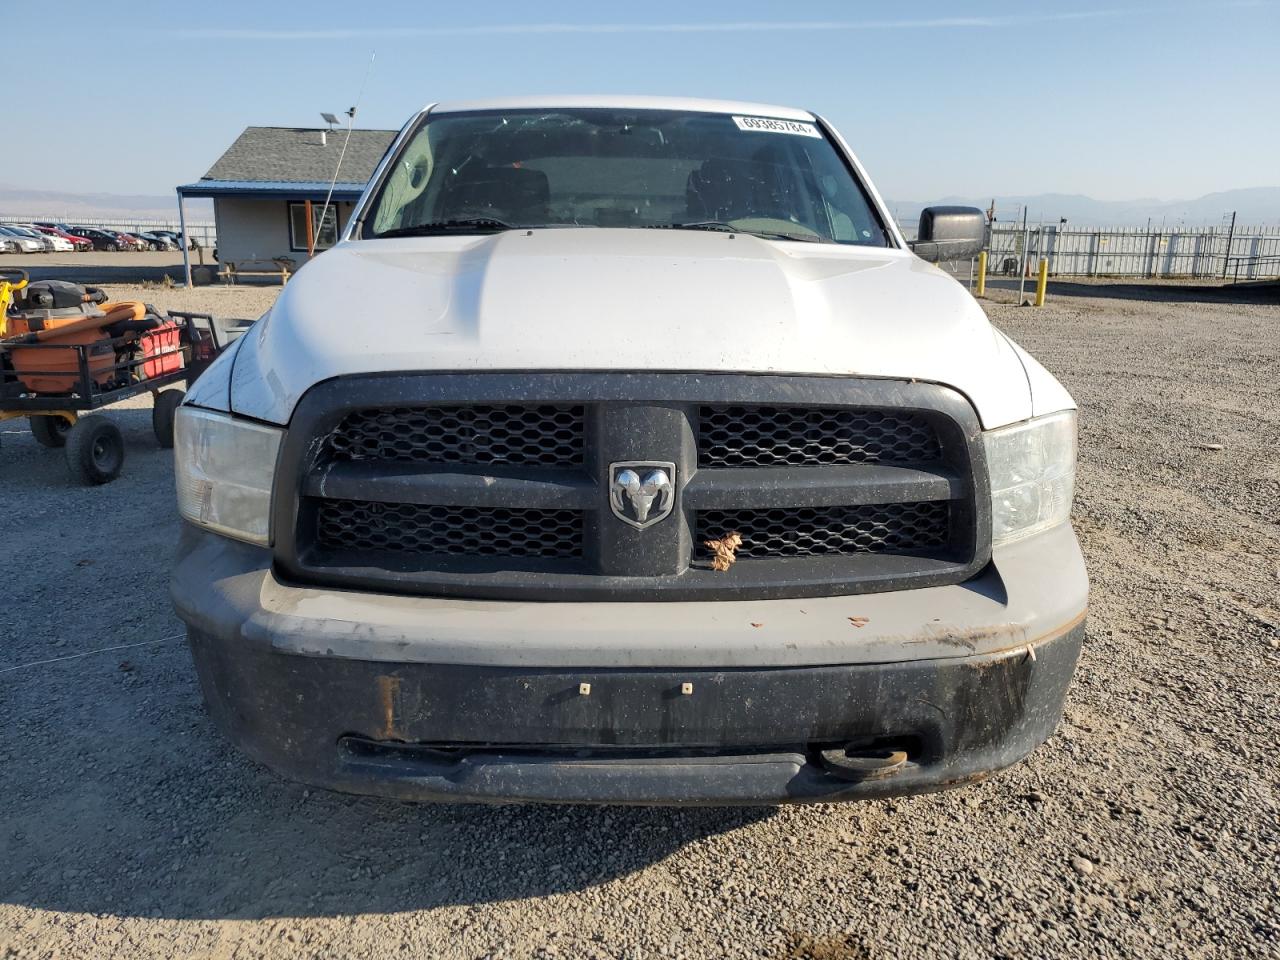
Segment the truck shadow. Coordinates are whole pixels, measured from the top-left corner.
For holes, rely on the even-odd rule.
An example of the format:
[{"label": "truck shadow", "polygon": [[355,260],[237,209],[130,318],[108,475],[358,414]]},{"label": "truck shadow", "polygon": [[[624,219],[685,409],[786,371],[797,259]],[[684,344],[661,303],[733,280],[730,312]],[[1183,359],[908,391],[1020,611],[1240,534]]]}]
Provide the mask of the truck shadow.
[{"label": "truck shadow", "polygon": [[407,804],[307,790],[250,762],[221,737],[206,714],[193,667],[167,594],[168,567],[178,535],[171,456],[150,437],[150,410],[110,410],[124,432],[129,451],[123,476],[104,487],[82,487],[70,481],[61,451],[39,448],[21,420],[4,424],[0,493],[5,551],[13,560],[0,606],[0,810],[0,902],[38,909],[125,917],[252,918],[380,913],[523,898],[586,889],[642,870],[708,837],[749,826],[775,815],[771,808],[682,809]]},{"label": "truck shadow", "polygon": [[[745,827],[775,815],[771,808],[693,808],[559,807],[543,805],[416,805],[315,791],[281,780],[226,746],[194,701],[195,683],[174,677],[164,701],[180,701],[180,719],[157,756],[156,731],[143,724],[130,730],[112,723],[91,767],[80,761],[56,772],[32,764],[4,792],[30,799],[48,789],[51,795],[9,821],[0,840],[0,900],[43,910],[174,919],[251,919],[384,913],[517,899],[584,890],[640,871],[709,836]],[[187,652],[176,642],[159,658],[178,662]]]}]

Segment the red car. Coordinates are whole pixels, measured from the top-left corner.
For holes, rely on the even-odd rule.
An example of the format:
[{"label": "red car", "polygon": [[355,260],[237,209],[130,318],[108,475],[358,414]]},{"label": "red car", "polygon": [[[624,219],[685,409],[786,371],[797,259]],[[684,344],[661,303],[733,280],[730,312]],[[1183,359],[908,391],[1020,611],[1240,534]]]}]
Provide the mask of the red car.
[{"label": "red car", "polygon": [[150,245],[144,240],[134,234],[117,231],[113,231],[121,238],[121,249],[130,249],[136,251],[144,251],[149,249]]},{"label": "red car", "polygon": [[55,227],[52,227],[36,224],[31,228],[47,235],[60,237],[72,243],[76,252],[82,252],[92,250],[93,246],[92,241],[85,238],[73,235]]}]

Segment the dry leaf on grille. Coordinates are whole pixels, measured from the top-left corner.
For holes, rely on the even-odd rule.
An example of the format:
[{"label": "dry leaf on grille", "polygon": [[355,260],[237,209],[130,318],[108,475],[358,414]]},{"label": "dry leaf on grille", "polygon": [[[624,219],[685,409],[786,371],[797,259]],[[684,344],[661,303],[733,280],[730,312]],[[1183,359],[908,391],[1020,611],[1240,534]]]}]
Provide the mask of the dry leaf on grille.
[{"label": "dry leaf on grille", "polygon": [[721,572],[726,572],[735,561],[736,550],[743,545],[743,537],[735,531],[725,535],[720,539],[704,541],[704,545],[713,552],[712,569]]}]

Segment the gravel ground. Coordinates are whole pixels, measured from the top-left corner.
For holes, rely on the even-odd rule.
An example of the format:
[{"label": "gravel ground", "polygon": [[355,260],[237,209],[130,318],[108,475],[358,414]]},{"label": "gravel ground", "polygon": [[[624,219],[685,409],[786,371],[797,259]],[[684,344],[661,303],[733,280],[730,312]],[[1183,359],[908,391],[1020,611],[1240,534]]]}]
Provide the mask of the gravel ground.
[{"label": "gravel ground", "polygon": [[[1152,301],[1118,299],[1102,285],[1036,310],[992,303],[991,316],[1061,377],[1082,405],[1082,455],[1076,520],[1095,585],[1087,646],[1059,733],[1022,765],[955,792],[897,801],[774,810],[416,806],[307,791],[247,762],[213,731],[166,595],[166,570],[176,531],[169,457],[154,446],[145,404],[113,411],[131,443],[125,477],[104,489],[71,487],[59,455],[38,448],[20,423],[1,424],[0,521],[7,563],[0,615],[0,957],[653,957],[1111,956],[1280,957],[1280,777],[1275,756],[1280,715],[1280,305],[1200,301],[1194,291],[1171,290]],[[157,304],[255,316],[275,290],[140,291]],[[19,665],[155,638],[152,645],[15,669]]]}]

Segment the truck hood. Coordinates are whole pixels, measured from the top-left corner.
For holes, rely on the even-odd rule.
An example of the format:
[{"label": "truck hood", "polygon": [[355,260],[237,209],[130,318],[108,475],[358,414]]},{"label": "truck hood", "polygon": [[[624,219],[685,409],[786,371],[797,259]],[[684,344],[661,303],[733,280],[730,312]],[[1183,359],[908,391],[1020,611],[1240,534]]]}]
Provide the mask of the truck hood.
[{"label": "truck hood", "polygon": [[522,230],[490,235],[346,241],[298,271],[237,353],[229,397],[233,410],[269,422],[286,423],[301,396],[313,385],[336,376],[377,372],[518,370],[759,372],[913,379],[950,385],[970,398],[986,428],[1027,418],[1032,412],[1028,375],[1013,345],[993,329],[978,304],[954,279],[906,251],[760,239],[747,235],[697,231],[586,228]]}]

